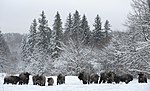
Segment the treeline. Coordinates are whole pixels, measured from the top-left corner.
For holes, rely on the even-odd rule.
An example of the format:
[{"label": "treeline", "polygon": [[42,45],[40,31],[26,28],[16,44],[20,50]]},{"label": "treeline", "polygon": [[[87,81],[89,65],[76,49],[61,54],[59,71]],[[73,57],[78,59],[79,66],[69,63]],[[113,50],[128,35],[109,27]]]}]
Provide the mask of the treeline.
[{"label": "treeline", "polygon": [[[42,72],[47,70],[50,65],[51,65],[50,69],[51,67],[52,69],[52,62],[65,58],[63,54],[65,53],[67,54],[74,51],[75,52],[73,55],[77,53],[77,55],[75,55],[73,59],[68,59],[74,62],[80,62],[84,61],[80,58],[77,57],[82,54],[79,53],[80,49],[84,52],[83,47],[90,49],[89,51],[94,48],[102,49],[102,48],[108,44],[111,38],[110,30],[111,32],[110,24],[108,20],[107,19],[105,23],[103,28],[101,19],[99,15],[96,16],[93,26],[95,30],[90,30],[87,19],[85,15],[81,18],[79,12],[76,10],[74,14],[72,16],[71,12],[67,18],[64,28],[62,27],[62,23],[60,15],[58,12],[55,16],[54,22],[52,26],[54,27],[51,30],[48,24],[48,21],[44,12],[43,10],[41,15],[39,19],[34,19],[30,27],[30,31],[29,35],[25,38],[23,40],[22,50],[21,55],[22,59],[25,63],[26,64],[31,64],[29,68],[31,67],[35,70],[36,68],[38,72],[40,71]],[[84,68],[78,65],[80,64],[78,63],[77,67],[78,71],[75,74],[79,71],[78,67],[79,66],[79,68]],[[22,69],[27,68],[26,66]],[[68,50],[66,49],[71,49],[72,50]],[[44,64],[48,64],[47,66]],[[52,61],[49,60],[54,60],[51,62]]]}]

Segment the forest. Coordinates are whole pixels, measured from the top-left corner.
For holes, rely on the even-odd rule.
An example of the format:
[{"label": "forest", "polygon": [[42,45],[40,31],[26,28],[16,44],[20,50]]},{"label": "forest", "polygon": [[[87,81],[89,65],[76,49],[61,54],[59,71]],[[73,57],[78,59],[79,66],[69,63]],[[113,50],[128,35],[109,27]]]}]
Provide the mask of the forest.
[{"label": "forest", "polygon": [[10,33],[3,33],[4,30],[1,30],[0,35],[0,73],[18,73],[27,71],[31,73],[35,74],[39,73],[40,74],[58,75],[58,73],[62,73],[67,75],[71,75],[75,76],[79,74],[80,71],[84,69],[98,73],[105,71],[113,71],[120,74],[127,73],[133,74],[135,78],[139,72],[144,72],[150,79],[150,21],[150,2],[146,0],[133,0],[132,4],[133,12],[128,14],[127,21],[123,24],[127,27],[126,31],[115,31],[111,29],[111,21],[107,20],[102,22],[100,15],[98,13],[95,17],[93,27],[90,27],[86,15],[81,15],[77,9],[73,14],[69,13],[63,27],[63,23],[61,18],[61,14],[57,12],[54,18],[54,22],[51,29],[48,24],[48,20],[44,11],[42,11],[38,19],[33,19],[30,26],[29,34]]}]

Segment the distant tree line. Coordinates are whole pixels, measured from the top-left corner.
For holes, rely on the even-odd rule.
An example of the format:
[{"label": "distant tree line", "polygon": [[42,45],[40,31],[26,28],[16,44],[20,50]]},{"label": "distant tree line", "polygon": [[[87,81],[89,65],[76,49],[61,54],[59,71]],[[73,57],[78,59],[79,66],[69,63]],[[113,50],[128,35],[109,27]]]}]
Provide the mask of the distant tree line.
[{"label": "distant tree line", "polygon": [[62,26],[62,21],[59,12],[55,15],[55,17],[52,30],[48,25],[48,21],[44,12],[43,10],[38,21],[35,19],[34,18],[33,22],[30,27],[30,32],[28,36],[28,37],[23,39],[22,52],[22,60],[27,64],[31,63],[31,64],[34,69],[33,65],[36,66],[38,65],[38,68],[40,67],[41,70],[38,69],[38,70],[43,72],[44,69],[47,69],[45,65],[50,59],[53,60],[55,60],[60,57],[60,56],[68,46],[66,48],[66,45],[69,45],[70,42],[74,42],[73,43],[78,50],[79,45],[86,46],[91,46],[91,48],[94,48],[95,47],[100,49],[107,45],[109,42],[111,38],[111,33],[110,35],[111,27],[109,22],[107,19],[104,25],[104,27],[102,27],[102,23],[101,19],[99,15],[96,16],[95,21],[93,25],[94,26],[94,30],[90,30],[87,19],[85,15],[81,18],[79,12],[76,10],[74,14],[72,16],[70,12],[69,16],[67,18],[64,28]]}]

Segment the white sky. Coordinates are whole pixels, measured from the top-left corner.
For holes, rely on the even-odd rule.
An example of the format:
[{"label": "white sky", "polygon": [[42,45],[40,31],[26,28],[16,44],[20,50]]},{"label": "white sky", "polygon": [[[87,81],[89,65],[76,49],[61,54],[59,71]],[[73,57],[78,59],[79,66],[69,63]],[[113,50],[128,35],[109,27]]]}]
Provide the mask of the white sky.
[{"label": "white sky", "polygon": [[84,14],[85,14],[88,19],[89,24],[91,27],[92,29],[94,21],[94,20],[97,14],[99,14],[102,20],[103,24],[107,18],[109,20],[113,30],[124,30],[125,28],[122,24],[124,23],[128,14],[131,10],[131,5],[130,7],[131,0],[0,0],[0,29],[3,33],[14,32],[23,33],[27,33],[29,32],[29,28],[34,18],[38,19],[40,16],[42,10],[44,10],[47,18],[49,22],[49,26],[51,27],[54,21],[54,16],[55,16],[57,11],[60,13],[61,17],[63,23],[65,23],[67,17],[69,13],[73,13],[72,14],[76,11],[74,10],[78,10],[81,16]]}]

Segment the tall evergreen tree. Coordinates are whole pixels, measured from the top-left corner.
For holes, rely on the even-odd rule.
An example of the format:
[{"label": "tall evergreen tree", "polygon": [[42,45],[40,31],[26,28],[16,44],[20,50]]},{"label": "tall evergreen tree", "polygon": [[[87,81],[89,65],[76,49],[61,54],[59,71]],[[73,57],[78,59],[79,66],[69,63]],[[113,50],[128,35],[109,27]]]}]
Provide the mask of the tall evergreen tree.
[{"label": "tall evergreen tree", "polygon": [[73,26],[73,21],[71,13],[69,13],[69,17],[68,15],[65,25],[65,31],[64,36],[67,40],[68,39],[71,37],[71,34]]},{"label": "tall evergreen tree", "polygon": [[107,19],[104,25],[105,37],[106,38],[108,38],[109,35],[108,34],[109,31],[111,31],[111,27],[110,29],[111,26],[108,20]]},{"label": "tall evergreen tree", "polygon": [[44,12],[43,10],[41,16],[40,14],[41,18],[39,18],[39,24],[38,31],[39,29],[38,38],[38,45],[40,49],[40,51],[44,51],[42,52],[46,53],[49,45],[48,45],[50,40],[50,36],[49,38],[50,34],[49,36],[51,30],[50,29],[48,26],[48,20],[46,20],[46,17]]},{"label": "tall evergreen tree", "polygon": [[37,42],[37,24],[36,19],[34,19],[32,25],[30,27],[30,33],[28,37],[28,41],[29,47],[30,52],[33,53],[35,45]]},{"label": "tall evergreen tree", "polygon": [[53,37],[53,49],[52,58],[58,58],[59,57],[62,50],[61,47],[62,49],[62,43],[63,31],[62,24],[61,20],[60,15],[57,11],[57,14],[56,14],[53,26],[53,34],[54,32]]},{"label": "tall evergreen tree", "polygon": [[61,40],[63,33],[62,29],[63,31],[62,24],[62,23],[59,12],[56,13],[58,14],[56,14],[53,26],[53,32],[54,30],[56,37],[55,35],[56,39],[57,40]]},{"label": "tall evergreen tree", "polygon": [[98,46],[102,44],[100,43],[104,36],[102,29],[102,24],[101,19],[98,14],[95,19],[95,22],[93,26],[94,26],[93,34],[92,38],[95,46],[96,44]]},{"label": "tall evergreen tree", "polygon": [[104,36],[104,40],[102,40],[106,42],[103,44],[108,44],[106,43],[110,42],[111,37],[112,37],[110,33],[111,31],[111,26],[108,20],[106,20],[104,26],[104,34],[105,32]]},{"label": "tall evergreen tree", "polygon": [[75,14],[73,16],[73,22],[72,35],[72,39],[78,43],[79,41],[79,36],[81,29],[80,27],[81,23],[79,12],[76,10]]},{"label": "tall evergreen tree", "polygon": [[89,44],[90,40],[90,27],[89,27],[87,19],[85,15],[83,15],[81,22],[81,26],[80,24],[81,30],[80,34],[81,36],[81,42],[84,44]]}]

